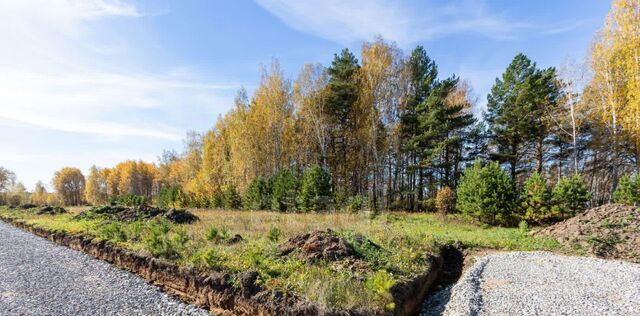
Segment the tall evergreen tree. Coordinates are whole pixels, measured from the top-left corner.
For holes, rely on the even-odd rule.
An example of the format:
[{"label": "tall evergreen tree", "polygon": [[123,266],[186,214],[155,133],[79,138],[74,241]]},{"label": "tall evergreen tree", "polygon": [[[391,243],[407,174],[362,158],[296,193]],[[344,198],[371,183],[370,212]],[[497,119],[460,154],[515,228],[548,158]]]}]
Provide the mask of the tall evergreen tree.
[{"label": "tall evergreen tree", "polygon": [[359,67],[357,59],[348,49],[344,48],[339,55],[335,54],[331,65],[327,70],[329,77],[325,96],[326,108],[331,126],[330,155],[328,163],[334,176],[334,186],[349,186],[347,158],[347,154],[350,149],[351,145],[352,130],[354,125],[353,108],[358,98],[358,93],[357,74]]},{"label": "tall evergreen tree", "polygon": [[492,159],[508,165],[511,177],[515,185],[519,173],[529,170],[526,161],[528,153],[533,149],[532,159],[537,162],[537,169],[541,172],[545,157],[545,149],[544,144],[549,134],[548,123],[545,119],[548,112],[548,106],[555,104],[559,90],[555,82],[556,77],[554,68],[538,70],[535,63],[523,54],[517,54],[501,77],[497,79],[488,96],[488,110],[485,116],[489,129],[490,144],[493,148],[491,155]]},{"label": "tall evergreen tree", "polygon": [[417,46],[412,52],[408,64],[410,75],[410,95],[406,107],[401,115],[401,131],[403,138],[403,149],[406,155],[407,163],[407,169],[408,187],[406,191],[408,192],[408,210],[415,210],[417,200],[423,200],[423,182],[424,174],[420,163],[420,159],[418,151],[419,147],[417,136],[420,132],[420,124],[418,118],[418,105],[422,104],[428,97],[437,82],[437,66],[434,61],[430,59],[425,50],[422,46]]}]

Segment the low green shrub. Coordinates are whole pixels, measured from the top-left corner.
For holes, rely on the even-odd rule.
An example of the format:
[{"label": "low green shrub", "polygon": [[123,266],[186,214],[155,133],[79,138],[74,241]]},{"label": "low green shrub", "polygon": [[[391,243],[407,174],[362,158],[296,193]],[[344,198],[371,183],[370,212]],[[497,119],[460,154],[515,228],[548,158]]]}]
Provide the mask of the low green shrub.
[{"label": "low green shrub", "polygon": [[187,243],[190,239],[186,230],[181,227],[177,228],[173,234],[170,234],[173,225],[168,221],[163,219],[163,220],[148,221],[145,234],[142,241],[145,248],[147,250],[153,255],[157,257],[169,259],[177,259],[181,257]]},{"label": "low green shrub", "polygon": [[207,231],[205,235],[205,237],[208,241],[221,242],[219,241],[225,240],[229,238],[229,234],[226,228],[223,228],[225,227],[219,229],[215,227],[210,227]]},{"label": "low green shrub", "polygon": [[282,234],[282,231],[276,226],[271,226],[271,227],[266,238],[272,242],[277,242],[280,238]]}]

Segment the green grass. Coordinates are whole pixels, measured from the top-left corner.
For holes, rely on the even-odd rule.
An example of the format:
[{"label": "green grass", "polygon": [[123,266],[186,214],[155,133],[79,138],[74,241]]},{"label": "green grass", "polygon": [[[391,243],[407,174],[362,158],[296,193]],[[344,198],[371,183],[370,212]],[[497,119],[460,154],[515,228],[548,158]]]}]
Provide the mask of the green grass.
[{"label": "green grass", "polygon": [[[216,210],[191,210],[202,219],[191,225],[177,225],[157,221],[125,223],[96,220],[76,220],[72,217],[80,209],[74,209],[71,214],[53,215],[35,215],[33,211],[13,210],[0,207],[0,216],[13,218],[44,228],[72,233],[83,233],[111,241],[128,249],[153,255],[183,266],[189,266],[204,270],[224,271],[233,274],[252,270],[259,273],[259,282],[267,288],[300,295],[325,307],[383,309],[394,308],[390,287],[428,269],[425,254],[437,251],[439,246],[459,241],[466,247],[474,249],[521,250],[560,250],[559,244],[553,240],[529,237],[526,226],[518,228],[487,227],[468,222],[457,216],[442,217],[434,214],[384,213],[374,218],[367,215],[349,213],[287,214],[283,213]],[[351,242],[361,260],[351,265],[343,261],[309,263],[296,256],[279,256],[279,245],[296,235],[314,230],[329,228],[334,230],[342,237]],[[245,241],[230,245],[226,240],[239,233]],[[361,243],[362,235],[376,245]]]}]

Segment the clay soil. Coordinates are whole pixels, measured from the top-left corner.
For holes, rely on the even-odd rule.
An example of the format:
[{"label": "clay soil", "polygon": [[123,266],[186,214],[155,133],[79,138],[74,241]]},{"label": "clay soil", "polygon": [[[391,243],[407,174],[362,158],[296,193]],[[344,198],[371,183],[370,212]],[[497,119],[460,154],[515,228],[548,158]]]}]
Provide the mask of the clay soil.
[{"label": "clay soil", "polygon": [[535,236],[544,236],[556,239],[560,243],[577,251],[584,250],[589,254],[608,259],[621,259],[640,263],[640,210],[636,207],[618,204],[609,204],[590,209],[579,215],[543,229],[534,233]]}]

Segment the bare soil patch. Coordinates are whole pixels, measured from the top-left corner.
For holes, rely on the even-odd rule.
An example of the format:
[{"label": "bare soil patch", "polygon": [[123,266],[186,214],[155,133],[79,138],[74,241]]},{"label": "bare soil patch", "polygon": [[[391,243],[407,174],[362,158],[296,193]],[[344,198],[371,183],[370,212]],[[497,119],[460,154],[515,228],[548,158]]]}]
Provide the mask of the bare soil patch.
[{"label": "bare soil patch", "polygon": [[636,207],[618,204],[609,204],[590,209],[579,215],[533,233],[536,236],[544,236],[552,238],[569,247],[586,250],[587,253],[603,258],[628,260],[634,262],[640,262],[640,210]]}]

